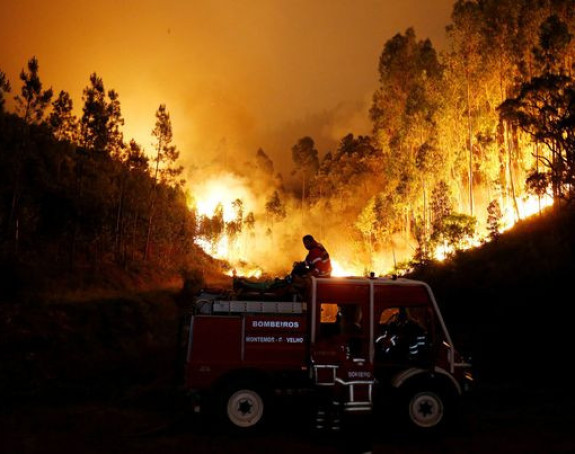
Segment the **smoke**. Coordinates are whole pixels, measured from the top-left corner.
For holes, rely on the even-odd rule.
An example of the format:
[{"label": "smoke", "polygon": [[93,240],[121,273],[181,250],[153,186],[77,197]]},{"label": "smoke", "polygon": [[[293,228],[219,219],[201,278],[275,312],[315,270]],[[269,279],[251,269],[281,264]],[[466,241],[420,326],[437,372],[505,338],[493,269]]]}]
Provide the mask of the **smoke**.
[{"label": "smoke", "polygon": [[[289,273],[294,262],[303,260],[307,253],[302,244],[302,236],[310,233],[328,249],[337,270],[346,275],[365,275],[372,271],[379,275],[387,274],[399,263],[412,257],[415,250],[415,244],[411,237],[401,234],[396,235],[385,249],[370,248],[369,241],[364,241],[355,225],[355,220],[365,204],[367,195],[358,191],[345,200],[345,206],[332,207],[323,200],[313,205],[306,199],[302,205],[301,194],[284,189],[273,173],[267,173],[258,166],[254,155],[252,159],[241,159],[236,155],[225,164],[216,160],[200,168],[196,167],[189,177],[189,190],[192,200],[191,205],[199,216],[213,217],[218,204],[222,207],[224,220],[229,224],[238,220],[237,200],[241,201],[242,208],[240,229],[231,234],[227,231],[217,238],[199,237],[199,243],[208,253],[225,260],[242,275],[249,275],[255,268],[268,276],[282,276]],[[278,192],[286,217],[273,217],[266,207],[274,192]],[[249,214],[253,214],[253,225],[249,221]]]}]

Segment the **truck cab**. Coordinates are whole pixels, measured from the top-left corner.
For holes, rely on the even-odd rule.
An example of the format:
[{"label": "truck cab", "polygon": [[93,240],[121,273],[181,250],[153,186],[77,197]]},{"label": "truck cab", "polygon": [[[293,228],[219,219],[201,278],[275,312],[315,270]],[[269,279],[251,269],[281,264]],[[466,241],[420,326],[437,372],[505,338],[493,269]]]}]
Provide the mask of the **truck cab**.
[{"label": "truck cab", "polygon": [[280,405],[277,397],[283,394],[304,393],[315,409],[317,427],[336,429],[342,416],[396,414],[410,427],[422,431],[433,431],[443,427],[472,382],[470,364],[462,360],[455,348],[431,290],[425,282],[405,279],[353,277],[345,278],[312,278],[304,290],[273,292],[259,291],[238,293],[234,291],[204,292],[196,297],[184,323],[185,347],[184,387],[200,399],[197,408],[221,418],[231,428],[249,430],[258,427],[269,417],[269,409]]}]

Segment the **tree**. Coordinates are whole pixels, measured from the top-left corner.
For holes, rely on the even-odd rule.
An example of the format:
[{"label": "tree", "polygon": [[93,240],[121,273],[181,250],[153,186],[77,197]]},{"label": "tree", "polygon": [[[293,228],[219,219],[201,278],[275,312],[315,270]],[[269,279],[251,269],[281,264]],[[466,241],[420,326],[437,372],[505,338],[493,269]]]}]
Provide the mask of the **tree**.
[{"label": "tree", "polygon": [[166,108],[166,104],[161,104],[155,114],[156,118],[155,126],[152,132],[152,136],[156,139],[154,147],[156,156],[155,158],[154,181],[161,181],[171,183],[183,172],[183,167],[175,165],[179,157],[179,152],[176,147],[172,144],[173,137],[172,126],[170,115]]},{"label": "tree", "polygon": [[108,133],[107,148],[108,153],[114,158],[121,161],[124,157],[122,155],[126,147],[123,138],[122,128],[124,125],[124,119],[121,112],[121,107],[118,93],[114,90],[109,90],[108,95],[109,101],[106,106],[107,120],[107,129]]},{"label": "tree", "polygon": [[550,178],[550,174],[547,172],[541,172],[535,169],[528,176],[526,180],[526,189],[527,193],[532,194],[538,197],[539,207],[539,211],[541,214],[541,198],[547,194],[551,186]]},{"label": "tree", "polygon": [[265,176],[272,177],[274,174],[274,166],[273,162],[265,152],[262,148],[259,148],[256,153],[256,166]]},{"label": "tree", "polygon": [[444,230],[444,236],[448,245],[456,250],[463,248],[474,236],[477,222],[475,217],[460,213],[453,213],[444,218],[443,228]]},{"label": "tree", "polygon": [[446,217],[453,211],[453,205],[451,199],[451,192],[447,184],[443,179],[437,183],[432,192],[431,199],[431,218],[432,226],[434,230],[442,228],[443,220]]},{"label": "tree", "polygon": [[368,201],[358,216],[354,224],[361,234],[363,238],[363,242],[368,244],[369,264],[370,269],[373,269],[374,240],[374,236],[377,222],[375,210],[374,211],[375,203],[375,195],[368,200]]},{"label": "tree", "polygon": [[11,91],[11,87],[8,79],[5,73],[1,71],[0,72],[0,115],[4,110],[4,106],[5,102],[4,95],[5,93],[9,93]]},{"label": "tree", "polygon": [[[451,199],[451,193],[447,184],[444,180],[437,183],[432,192],[431,201],[431,223],[432,225],[431,242],[433,246],[441,245],[445,246],[445,240],[444,235],[445,231],[444,226],[444,222],[447,217],[451,215],[453,211],[453,207]],[[423,249],[422,253],[426,253]]]},{"label": "tree", "polygon": [[54,137],[59,141],[64,141],[75,144],[78,143],[79,137],[79,126],[77,118],[73,113],[73,102],[69,94],[62,90],[52,104],[52,111],[49,117],[49,121]]},{"label": "tree", "polygon": [[285,219],[286,215],[286,209],[280,198],[278,191],[274,190],[273,194],[269,197],[265,205],[265,211],[267,215],[272,231],[273,231],[274,222],[275,223]]},{"label": "tree", "polygon": [[547,74],[522,85],[519,95],[504,102],[499,108],[502,116],[517,125],[524,131],[531,135],[534,141],[545,145],[551,153],[550,158],[540,154],[539,160],[549,169],[554,198],[572,197],[575,185],[575,82],[565,75]]},{"label": "tree", "polygon": [[[174,165],[179,157],[179,152],[172,143],[173,137],[171,120],[165,104],[161,104],[156,112],[156,122],[151,135],[156,138],[155,147],[155,164],[153,178],[154,183],[150,191],[149,200],[149,209],[147,237],[145,251],[145,257],[148,258],[152,231],[155,199],[155,193],[159,183],[169,185],[182,173],[183,167]],[[224,228],[223,213],[223,206],[222,209],[222,215],[221,226],[216,229],[218,232],[218,240]]]},{"label": "tree", "polygon": [[488,212],[487,221],[487,228],[489,235],[492,240],[495,240],[499,235],[501,227],[502,213],[498,200],[492,200],[489,204],[487,208],[487,214]]},{"label": "tree", "polygon": [[472,216],[474,210],[473,189],[473,140],[474,132],[472,100],[476,98],[476,91],[479,85],[477,79],[481,73],[480,69],[482,65],[480,56],[482,15],[481,10],[481,2],[462,0],[458,0],[454,6],[452,14],[453,23],[447,29],[452,42],[454,56],[452,60],[458,67],[456,71],[463,76],[465,83],[465,91],[464,96],[466,108],[468,167],[467,175],[468,183],[468,196],[469,212]]},{"label": "tree", "polygon": [[21,94],[16,96],[17,109],[24,119],[26,124],[41,122],[45,112],[46,107],[48,106],[53,95],[52,89],[42,90],[42,83],[38,75],[39,67],[37,58],[33,57],[27,62],[28,73],[23,69],[20,74],[20,79],[23,83],[21,90]]},{"label": "tree", "polygon": [[539,40],[539,45],[533,49],[534,57],[539,61],[543,68],[543,74],[565,74],[569,68],[564,68],[564,59],[566,51],[573,37],[568,28],[567,24],[560,19],[556,14],[552,14],[540,25]]},{"label": "tree", "polygon": [[108,126],[109,114],[103,80],[94,73],[90,74],[90,85],[84,89],[82,98],[84,103],[81,121],[81,135],[82,145],[89,150],[96,150],[103,153],[106,149],[109,141],[109,131]]},{"label": "tree", "polygon": [[315,148],[315,144],[312,138],[307,136],[298,140],[298,141],[292,148],[292,157],[295,167],[295,173],[300,173],[302,183],[301,204],[302,226],[303,224],[303,216],[306,197],[306,183],[317,171],[319,167],[318,151]]},{"label": "tree", "polygon": [[241,233],[243,229],[243,221],[244,205],[242,199],[236,198],[232,203],[232,207],[234,211],[234,217],[230,221],[226,222],[226,231],[228,238],[229,245],[228,248],[230,252],[239,250],[237,243],[238,237]]}]

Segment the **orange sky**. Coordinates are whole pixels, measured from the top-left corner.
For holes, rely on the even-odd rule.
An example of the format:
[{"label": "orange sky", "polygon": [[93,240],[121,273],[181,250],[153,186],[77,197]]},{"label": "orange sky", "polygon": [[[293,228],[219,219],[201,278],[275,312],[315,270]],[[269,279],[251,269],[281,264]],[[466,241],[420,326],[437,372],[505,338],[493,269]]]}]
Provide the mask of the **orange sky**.
[{"label": "orange sky", "polygon": [[124,131],[126,140],[134,138],[147,149],[151,148],[154,114],[160,103],[165,103],[172,118],[174,141],[181,153],[184,164],[202,165],[220,150],[231,156],[249,153],[252,157],[260,146],[273,158],[277,168],[287,174],[286,167],[291,161],[291,147],[303,135],[312,135],[322,155],[347,133],[366,134],[370,129],[367,111],[378,80],[377,65],[384,43],[395,34],[413,26],[419,39],[430,37],[437,48],[443,46],[453,0],[115,0],[0,0],[0,70],[8,75],[15,95],[20,88],[18,74],[31,56],[38,56],[43,86],[71,93],[77,109],[81,109],[83,88],[87,86],[92,71],[103,78],[106,89],[115,89],[119,94],[126,123]]}]

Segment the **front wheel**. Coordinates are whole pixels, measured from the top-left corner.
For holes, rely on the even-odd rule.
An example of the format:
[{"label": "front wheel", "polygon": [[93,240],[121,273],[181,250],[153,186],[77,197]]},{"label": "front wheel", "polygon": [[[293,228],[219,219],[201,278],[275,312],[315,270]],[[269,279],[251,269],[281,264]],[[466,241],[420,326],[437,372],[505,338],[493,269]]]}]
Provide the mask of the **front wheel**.
[{"label": "front wheel", "polygon": [[410,423],[417,428],[426,429],[432,429],[440,426],[444,419],[445,415],[445,406],[444,401],[438,393],[428,390],[422,390],[410,395],[407,405],[407,409]]},{"label": "front wheel", "polygon": [[447,424],[448,418],[452,409],[452,403],[447,392],[441,387],[422,384],[418,386],[409,386],[401,390],[402,400],[401,398],[402,411],[410,429],[421,434],[429,434],[441,431]]}]

